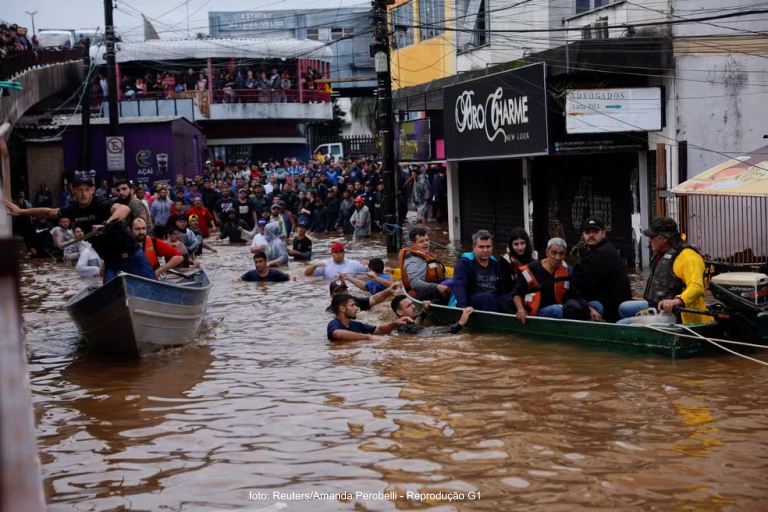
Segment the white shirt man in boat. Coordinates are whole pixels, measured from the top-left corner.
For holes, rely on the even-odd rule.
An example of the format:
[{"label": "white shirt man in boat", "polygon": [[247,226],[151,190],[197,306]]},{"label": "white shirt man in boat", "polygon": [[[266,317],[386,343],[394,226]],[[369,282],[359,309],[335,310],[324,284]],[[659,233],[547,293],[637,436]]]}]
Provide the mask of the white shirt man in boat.
[{"label": "white shirt man in boat", "polygon": [[129,207],[118,203],[111,203],[95,195],[95,189],[91,176],[87,173],[76,173],[73,182],[73,191],[76,201],[59,209],[41,208],[22,209],[9,201],[5,203],[9,216],[29,216],[34,217],[42,215],[52,218],[68,217],[86,233],[94,231],[98,234],[91,239],[92,246],[104,261],[104,283],[108,282],[120,272],[124,272],[155,280],[155,274],[135,237],[128,229],[124,222],[114,222],[126,220],[131,211]]},{"label": "white shirt man in boat", "polygon": [[[646,284],[643,300],[633,300],[624,302],[619,306],[620,324],[629,324],[633,316],[651,307],[672,314],[675,307],[706,311],[706,305],[702,297],[705,290],[703,277],[706,265],[695,247],[685,242],[678,229],[677,223],[671,218],[662,217],[654,220],[649,228],[643,231],[654,253],[650,276]],[[705,323],[711,321],[711,317],[687,313],[681,313],[682,323]]]},{"label": "white shirt man in boat", "polygon": [[[176,268],[184,262],[184,258],[174,247],[159,239],[147,235],[147,223],[143,218],[138,217],[133,220],[132,227],[132,232],[141,246],[154,271],[157,278],[169,270]],[[164,258],[165,263],[161,266],[158,258]]]},{"label": "white shirt man in boat", "polygon": [[435,327],[429,328],[422,325],[424,315],[429,309],[430,301],[423,301],[421,311],[413,300],[413,299],[405,295],[399,295],[392,299],[391,305],[392,309],[398,318],[406,317],[411,319],[413,323],[407,323],[399,326],[395,331],[399,334],[413,334],[430,335],[457,334],[462,330],[468,321],[470,316],[475,310],[471,307],[464,308],[460,320],[454,324],[446,327]]},{"label": "white shirt man in boat", "polygon": [[435,258],[430,253],[431,243],[427,231],[423,228],[415,228],[409,232],[411,247],[400,250],[400,265],[404,288],[409,295],[421,301],[428,300],[440,303],[447,304],[452,293],[451,288],[452,281],[445,281],[445,267]]}]

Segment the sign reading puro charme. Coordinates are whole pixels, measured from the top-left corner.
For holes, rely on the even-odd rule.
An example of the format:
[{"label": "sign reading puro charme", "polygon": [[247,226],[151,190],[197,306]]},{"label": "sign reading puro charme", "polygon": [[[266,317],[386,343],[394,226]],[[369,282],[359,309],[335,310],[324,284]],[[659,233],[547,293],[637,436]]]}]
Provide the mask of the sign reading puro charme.
[{"label": "sign reading puro charme", "polygon": [[462,160],[516,157],[548,153],[545,63],[540,63],[468,81],[444,88],[445,156],[447,160]]}]

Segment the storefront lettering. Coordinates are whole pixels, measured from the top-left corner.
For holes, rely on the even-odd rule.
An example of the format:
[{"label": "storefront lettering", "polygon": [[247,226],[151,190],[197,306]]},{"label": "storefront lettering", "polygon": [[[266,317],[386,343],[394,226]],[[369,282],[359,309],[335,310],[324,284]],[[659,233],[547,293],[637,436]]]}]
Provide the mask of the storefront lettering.
[{"label": "storefront lettering", "polygon": [[503,99],[504,90],[501,86],[493,93],[488,95],[485,104],[474,105],[472,101],[475,91],[465,91],[457,98],[455,110],[456,128],[461,133],[466,130],[483,129],[489,141],[493,141],[500,135],[507,141],[526,138],[521,136],[517,137],[513,134],[508,136],[503,127],[528,123],[528,96]]}]

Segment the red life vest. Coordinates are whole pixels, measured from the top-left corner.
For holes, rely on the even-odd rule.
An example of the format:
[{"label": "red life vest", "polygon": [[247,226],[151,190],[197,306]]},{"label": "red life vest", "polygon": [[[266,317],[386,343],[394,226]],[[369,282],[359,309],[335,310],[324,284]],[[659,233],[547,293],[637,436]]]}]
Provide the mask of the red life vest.
[{"label": "red life vest", "polygon": [[160,267],[158,256],[155,247],[155,239],[149,236],[146,236],[143,247],[145,255],[154,271]]},{"label": "red life vest", "polygon": [[[527,282],[527,288],[529,292],[524,296],[524,304],[528,313],[533,316],[537,316],[541,303],[541,287],[537,281],[533,273],[528,267],[528,265],[520,266],[520,273]],[[554,293],[557,304],[563,304],[564,299],[570,285],[569,280],[569,270],[567,265],[564,261],[555,271]]]},{"label": "red life vest", "polygon": [[417,293],[411,289],[410,281],[404,266],[406,255],[410,253],[415,255],[425,260],[427,264],[425,280],[426,282],[439,284],[445,280],[445,267],[437,259],[430,255],[414,249],[406,248],[400,250],[399,261],[401,272],[401,276],[405,290],[411,296],[416,297]]}]

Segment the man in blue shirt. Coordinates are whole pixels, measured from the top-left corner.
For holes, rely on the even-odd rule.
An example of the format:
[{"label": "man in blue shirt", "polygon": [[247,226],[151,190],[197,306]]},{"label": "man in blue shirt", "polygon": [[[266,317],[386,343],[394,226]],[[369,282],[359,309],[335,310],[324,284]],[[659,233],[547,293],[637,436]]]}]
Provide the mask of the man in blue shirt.
[{"label": "man in blue shirt", "polygon": [[347,294],[340,294],[335,296],[332,301],[331,308],[335,315],[334,319],[330,321],[327,327],[327,336],[330,341],[352,341],[371,340],[373,335],[389,334],[400,326],[414,322],[410,317],[402,317],[393,322],[388,323],[377,326],[370,325],[355,321],[359,309],[352,296]]},{"label": "man in blue shirt", "polygon": [[296,276],[290,277],[286,274],[278,270],[267,267],[267,255],[262,251],[256,251],[253,256],[255,269],[248,271],[235,281],[238,282],[277,282],[296,281]]},{"label": "man in blue shirt", "polygon": [[198,197],[202,200],[202,194],[198,192],[198,186],[194,181],[189,188],[189,192],[184,195],[184,205],[191,205],[194,203],[194,199]]}]

